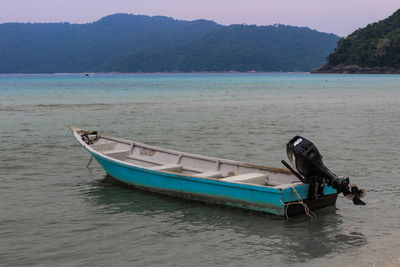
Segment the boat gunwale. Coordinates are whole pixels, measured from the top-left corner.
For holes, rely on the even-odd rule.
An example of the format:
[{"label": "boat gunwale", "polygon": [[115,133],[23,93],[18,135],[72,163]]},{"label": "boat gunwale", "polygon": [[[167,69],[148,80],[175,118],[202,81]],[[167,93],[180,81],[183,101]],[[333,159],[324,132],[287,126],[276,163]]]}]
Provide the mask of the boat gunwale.
[{"label": "boat gunwale", "polygon": [[266,166],[248,163],[236,161],[232,160],[201,155],[178,151],[172,149],[159,147],[152,145],[142,143],[119,138],[107,136],[100,134],[99,137],[105,139],[122,143],[129,145],[135,145],[154,150],[168,153],[176,155],[180,155],[192,158],[196,158],[200,159],[216,161],[217,162],[231,164],[237,166],[256,168],[263,170],[272,172],[285,174],[292,175],[292,173],[288,170],[283,168],[273,167]]},{"label": "boat gunwale", "polygon": [[[236,183],[213,178],[205,177],[196,177],[196,176],[179,173],[166,171],[152,170],[148,168],[124,161],[116,159],[112,157],[106,155],[94,149],[85,143],[79,136],[78,131],[85,131],[74,126],[70,126],[70,129],[73,133],[75,138],[79,143],[82,146],[90,153],[95,157],[97,156],[111,162],[127,168],[139,170],[147,173],[172,177],[187,180],[185,179],[193,180],[197,182],[206,182],[219,185],[222,183],[227,186],[238,188],[244,188],[257,191],[261,191],[265,192],[282,194],[285,189],[291,188],[295,186],[299,186],[306,185],[299,181],[289,184],[282,184],[274,186],[258,185],[251,184],[245,183]],[[111,141],[121,141],[126,144],[130,144],[134,143],[139,145],[143,145],[141,143],[135,142],[130,141],[112,137]],[[143,144],[148,147],[155,147],[149,145]],[[100,135],[101,139],[105,136]],[[188,153],[181,153],[186,155],[190,153]]]}]

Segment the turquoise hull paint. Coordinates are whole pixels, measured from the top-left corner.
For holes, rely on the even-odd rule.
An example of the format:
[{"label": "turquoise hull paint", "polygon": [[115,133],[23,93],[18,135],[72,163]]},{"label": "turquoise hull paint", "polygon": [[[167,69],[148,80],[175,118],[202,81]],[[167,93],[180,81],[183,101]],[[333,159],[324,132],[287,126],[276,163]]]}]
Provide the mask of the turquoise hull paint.
[{"label": "turquoise hull paint", "polygon": [[[283,202],[287,203],[288,202],[298,200],[297,194],[292,191],[294,190],[290,187],[283,190]],[[307,184],[300,184],[302,185],[297,185],[294,187],[299,194],[301,198],[303,200],[308,198],[308,191],[309,185]],[[325,186],[324,189],[324,195],[338,194],[337,193],[337,191],[330,186]]]},{"label": "turquoise hull paint", "polygon": [[[285,216],[285,203],[298,200],[298,196],[294,193],[292,188],[279,189],[270,187],[264,187],[233,183],[210,179],[206,179],[156,171],[129,165],[89,151],[106,172],[113,177],[121,182],[147,190],[190,199],[199,200],[207,202],[221,204]],[[308,185],[302,184],[294,187],[303,200],[307,198]],[[336,194],[336,191],[330,187],[325,187],[324,194]]]},{"label": "turquoise hull paint", "polygon": [[172,195],[180,195],[187,198],[193,199],[197,199],[213,203],[221,203],[232,206],[267,212],[279,215],[284,215],[284,209],[281,200],[282,195],[280,190],[269,188],[261,188],[256,186],[246,185],[241,185],[225,182],[221,182],[209,179],[204,179],[154,171],[144,169],[122,164],[96,155],[95,158],[108,174],[120,181],[130,185],[145,188],[151,191],[157,191]]}]

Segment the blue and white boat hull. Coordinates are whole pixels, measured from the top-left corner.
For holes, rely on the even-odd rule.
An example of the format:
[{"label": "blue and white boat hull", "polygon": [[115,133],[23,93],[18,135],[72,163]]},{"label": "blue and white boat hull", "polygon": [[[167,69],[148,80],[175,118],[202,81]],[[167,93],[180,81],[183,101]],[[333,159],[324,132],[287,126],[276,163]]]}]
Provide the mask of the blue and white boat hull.
[{"label": "blue and white boat hull", "polygon": [[[272,186],[227,181],[226,178],[215,178],[199,177],[195,174],[180,173],[171,171],[160,171],[128,162],[117,157],[112,157],[93,148],[95,145],[86,144],[81,137],[82,130],[72,127],[71,128],[77,140],[96,160],[110,176],[123,183],[145,190],[183,198],[225,205],[284,216],[300,212],[304,212],[304,206],[298,203],[291,205],[288,204],[303,201],[311,209],[318,208],[335,204],[337,196],[336,190],[328,186],[324,187],[324,196],[318,200],[308,201],[308,189],[309,185],[298,182],[289,184],[285,183]],[[281,170],[272,168],[272,172]],[[282,171],[282,175],[291,175]],[[115,151],[113,155],[118,155]]]}]

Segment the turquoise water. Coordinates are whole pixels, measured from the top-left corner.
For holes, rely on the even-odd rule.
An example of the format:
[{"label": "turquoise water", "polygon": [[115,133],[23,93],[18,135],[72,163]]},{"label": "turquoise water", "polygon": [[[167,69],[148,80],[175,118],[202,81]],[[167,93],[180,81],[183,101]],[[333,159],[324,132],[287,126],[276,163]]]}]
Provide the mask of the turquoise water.
[{"label": "turquoise water", "polygon": [[[193,265],[304,266],[341,266],[348,263],[352,266],[400,265],[399,249],[400,245],[400,160],[398,147],[400,128],[400,75],[320,75],[298,74],[138,74],[134,75],[95,75],[88,77],[77,75],[0,75],[0,178],[0,265],[76,265],[189,266]],[[189,152],[280,167],[280,159],[286,159],[285,143],[298,133],[312,140],[324,156],[325,164],[337,174],[348,176],[360,186],[368,189],[365,207],[355,206],[343,197],[339,198],[336,207],[317,210],[317,218],[297,217],[288,220],[242,210],[182,200],[134,190],[113,183],[96,163],[86,168],[90,156],[78,146],[67,129],[69,124],[99,130],[110,135]]]}]

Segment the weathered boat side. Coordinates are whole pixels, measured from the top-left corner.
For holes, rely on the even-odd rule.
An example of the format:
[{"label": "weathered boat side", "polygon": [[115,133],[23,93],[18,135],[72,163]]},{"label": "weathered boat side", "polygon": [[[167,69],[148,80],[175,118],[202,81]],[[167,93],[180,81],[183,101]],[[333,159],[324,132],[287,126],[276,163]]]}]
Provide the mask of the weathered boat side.
[{"label": "weathered boat side", "polygon": [[219,204],[225,204],[231,206],[272,213],[278,215],[284,215],[284,209],[281,202],[282,190],[267,188],[260,188],[256,186],[237,184],[212,180],[214,179],[202,179],[194,177],[184,176],[171,173],[163,173],[141,169],[111,161],[98,155],[94,155],[95,158],[108,174],[119,181],[145,190],[162,193],[173,196]]}]

